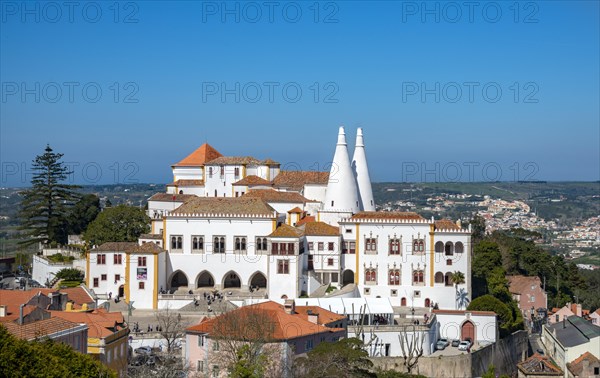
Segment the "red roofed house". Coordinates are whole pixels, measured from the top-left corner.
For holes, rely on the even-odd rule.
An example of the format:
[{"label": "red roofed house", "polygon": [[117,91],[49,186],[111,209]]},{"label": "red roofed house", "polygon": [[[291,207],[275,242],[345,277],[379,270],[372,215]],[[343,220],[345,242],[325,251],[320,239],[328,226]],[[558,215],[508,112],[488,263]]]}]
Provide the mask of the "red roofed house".
[{"label": "red roofed house", "polygon": [[568,374],[568,378],[585,378],[600,377],[600,360],[592,354],[590,352],[586,352],[570,363],[567,364]]},{"label": "red roofed house", "polygon": [[599,325],[600,327],[600,308],[598,309],[589,315],[590,319],[590,321],[593,323],[591,324]]},{"label": "red roofed house", "polygon": [[266,375],[283,376],[295,356],[306,353],[322,342],[333,342],[347,336],[347,318],[315,306],[295,306],[294,300],[287,300],[284,305],[269,301],[253,305],[245,306],[219,316],[205,319],[197,325],[190,327],[186,330],[186,358],[191,367],[198,372],[210,374],[214,377],[226,377],[228,366],[242,345],[261,347],[268,354],[277,356],[267,360]]},{"label": "red roofed house", "polygon": [[556,377],[563,377],[564,373],[551,359],[536,353],[529,357],[528,359],[517,364],[519,378],[533,378]]},{"label": "red roofed house", "polygon": [[509,289],[513,297],[517,302],[519,308],[522,312],[525,319],[531,319],[531,315],[535,315],[537,309],[542,308],[547,308],[547,293],[543,290],[540,278],[536,276],[532,277],[517,275],[515,276],[508,276],[509,284]]}]

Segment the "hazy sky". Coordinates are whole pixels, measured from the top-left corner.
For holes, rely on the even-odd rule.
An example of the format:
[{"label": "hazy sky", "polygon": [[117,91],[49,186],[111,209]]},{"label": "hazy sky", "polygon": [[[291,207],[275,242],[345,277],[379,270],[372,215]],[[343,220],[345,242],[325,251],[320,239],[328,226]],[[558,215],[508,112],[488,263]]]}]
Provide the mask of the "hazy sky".
[{"label": "hazy sky", "polygon": [[2,88],[0,120],[1,186],[28,185],[30,161],[49,143],[73,167],[75,183],[170,182],[170,166],[207,141],[224,155],[245,155],[275,159],[288,169],[319,170],[332,160],[338,126],[345,125],[351,154],[356,127],[363,127],[372,181],[600,180],[599,2],[416,2],[164,2],[0,2],[0,69]]}]

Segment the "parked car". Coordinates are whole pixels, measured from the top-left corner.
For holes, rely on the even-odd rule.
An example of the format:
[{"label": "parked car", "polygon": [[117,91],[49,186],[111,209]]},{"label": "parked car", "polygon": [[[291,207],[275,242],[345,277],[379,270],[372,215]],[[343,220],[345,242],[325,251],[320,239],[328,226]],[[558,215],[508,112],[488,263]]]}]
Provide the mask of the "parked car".
[{"label": "parked car", "polygon": [[460,340],[458,339],[453,339],[451,343],[451,346],[454,347],[458,347],[460,343]]},{"label": "parked car", "polygon": [[152,350],[151,347],[147,346],[142,346],[135,349],[136,354],[143,354],[148,355],[152,354]]},{"label": "parked car", "polygon": [[443,342],[444,343],[446,347],[450,344],[447,338],[441,338],[437,341],[439,342]]},{"label": "parked car", "polygon": [[458,347],[458,350],[465,351],[466,351],[470,348],[471,344],[470,341],[464,340],[465,341],[461,341]]},{"label": "parked car", "polygon": [[436,344],[436,350],[444,350],[446,348],[447,344],[447,343],[440,340]]}]

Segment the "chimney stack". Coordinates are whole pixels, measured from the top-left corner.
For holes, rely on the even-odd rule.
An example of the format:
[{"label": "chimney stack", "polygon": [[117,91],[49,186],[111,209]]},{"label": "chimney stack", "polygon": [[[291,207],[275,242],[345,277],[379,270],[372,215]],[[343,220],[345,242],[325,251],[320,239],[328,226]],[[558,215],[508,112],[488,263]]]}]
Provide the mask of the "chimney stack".
[{"label": "chimney stack", "polygon": [[308,310],[307,313],[308,317],[308,321],[314,324],[318,324],[319,313],[313,313],[312,310]]},{"label": "chimney stack", "polygon": [[7,306],[5,305],[0,305],[0,317],[5,317],[7,314]]},{"label": "chimney stack", "polygon": [[362,128],[358,128],[357,133],[354,154],[353,153],[352,165],[353,171],[357,184],[360,210],[369,211],[375,211],[375,206],[371,183],[365,151]]},{"label": "chimney stack", "polygon": [[284,303],[284,307],[286,314],[293,315],[295,314],[295,301],[292,299],[286,299]]},{"label": "chimney stack", "polygon": [[339,127],[338,139],[331,167],[323,209],[332,212],[340,212],[357,213],[360,207],[356,182],[348,154],[347,146],[344,127]]},{"label": "chimney stack", "polygon": [[21,304],[19,310],[19,325],[23,325],[23,316],[24,318],[23,312],[25,311],[23,311],[25,304]]}]

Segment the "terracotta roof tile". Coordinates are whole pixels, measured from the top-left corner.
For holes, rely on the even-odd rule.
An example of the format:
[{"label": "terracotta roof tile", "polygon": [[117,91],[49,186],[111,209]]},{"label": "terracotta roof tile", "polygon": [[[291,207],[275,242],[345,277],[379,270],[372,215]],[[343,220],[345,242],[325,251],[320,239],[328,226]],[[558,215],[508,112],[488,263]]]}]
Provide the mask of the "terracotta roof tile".
[{"label": "terracotta roof tile", "polygon": [[309,184],[327,185],[329,178],[329,172],[305,171],[281,171],[273,180],[273,186],[281,188],[287,188],[299,191],[303,189],[304,185]]},{"label": "terracotta roof tile", "polygon": [[293,227],[284,223],[278,227],[269,235],[267,236],[278,238],[278,237],[285,238],[298,238],[302,236],[303,235],[302,231],[295,227]]},{"label": "terracotta roof tile", "polygon": [[510,292],[516,294],[520,294],[528,290],[531,285],[540,286],[541,284],[540,278],[536,276],[532,277],[519,275],[513,276],[507,276],[509,283],[509,288]]},{"label": "terracotta roof tile", "polygon": [[204,186],[205,183],[204,180],[190,179],[182,179],[174,181],[170,184],[166,185],[168,186],[187,187],[200,186]]},{"label": "terracotta roof tile", "polygon": [[189,155],[177,163],[172,166],[177,166],[196,167],[203,166],[207,162],[215,159],[222,156],[218,151],[211,146],[209,144],[205,143]]},{"label": "terracotta roof tile", "polygon": [[438,229],[460,230],[460,227],[454,222],[450,220],[446,219],[441,219],[443,220],[439,220],[435,221],[435,228]]},{"label": "terracotta roof tile", "polygon": [[335,227],[323,222],[310,222],[304,223],[300,226],[304,229],[304,234],[308,236],[338,236],[340,235],[339,231],[339,227]]},{"label": "terracotta roof tile", "polygon": [[137,244],[134,246],[129,247],[125,252],[130,253],[148,253],[155,254],[163,252],[165,252],[165,249],[164,249],[157,244],[153,242],[146,242],[148,243]]},{"label": "terracotta roof tile", "polygon": [[247,186],[258,185],[271,186],[271,182],[255,175],[249,175],[234,183],[231,185],[242,185]]},{"label": "terracotta roof tile", "polygon": [[249,156],[221,156],[207,162],[206,165],[260,165],[261,161],[253,157]]},{"label": "terracotta roof tile", "polygon": [[150,201],[175,202],[182,202],[182,203],[197,197],[197,196],[194,195],[182,194],[157,193],[151,197],[147,200]]},{"label": "terracotta roof tile", "polygon": [[55,311],[50,311],[52,317],[55,317],[63,319],[76,323],[83,323],[87,324],[89,328],[88,335],[90,337],[104,338],[126,327],[125,321],[123,315],[119,312],[108,312],[103,309],[98,309],[91,312],[77,312]]},{"label": "terracotta roof tile", "polygon": [[364,211],[354,214],[350,219],[383,219],[396,220],[394,219],[403,220],[425,220],[422,216],[416,213],[412,212],[394,212],[372,211]]},{"label": "terracotta roof tile", "polygon": [[292,213],[294,214],[301,213],[299,214],[303,213],[303,210],[297,206],[287,211],[288,213]]},{"label": "terracotta roof tile", "polygon": [[97,247],[90,250],[91,253],[98,252],[125,252],[138,244],[135,242],[106,242]]},{"label": "terracotta roof tile", "polygon": [[571,362],[567,364],[568,370],[575,376],[580,376],[583,372],[584,365],[582,361],[587,360],[590,367],[596,366],[600,364],[600,360],[592,354],[590,352],[586,352]]},{"label": "terracotta roof tile", "polygon": [[564,375],[563,374],[562,370],[547,357],[541,355],[537,353],[535,353],[526,360],[517,364],[518,368],[523,372],[529,375],[560,376]]},{"label": "terracotta roof tile", "polygon": [[[45,288],[40,288],[29,290],[0,290],[0,305],[7,305],[7,316],[2,320],[11,320],[16,319],[19,315],[19,309],[21,304],[25,304],[27,303],[38,294],[45,296],[47,296],[51,293],[67,293],[67,299],[75,304],[75,308],[80,308],[84,304],[90,304],[96,301],[88,294],[86,290],[81,287],[76,287],[74,288],[57,289]],[[24,307],[24,315],[26,315],[37,307],[33,305]]]},{"label": "terracotta roof tile", "polygon": [[308,320],[308,311],[311,311],[312,314],[318,314],[318,324],[322,325],[326,325],[338,321],[343,320],[347,317],[332,312],[320,307],[316,306],[296,306],[295,309],[296,313],[304,317],[304,319]]},{"label": "terracotta roof tile", "polygon": [[162,240],[163,236],[159,234],[143,234],[138,238],[143,239],[161,240]]},{"label": "terracotta roof tile", "polygon": [[29,341],[42,337],[51,335],[62,331],[66,331],[79,326],[77,323],[58,318],[49,318],[22,325],[20,325],[14,322],[6,322],[2,325],[13,335],[18,338]]},{"label": "terracotta roof tile", "polygon": [[171,213],[171,215],[188,214],[221,214],[244,215],[273,215],[275,211],[272,207],[259,198],[254,198],[243,196],[241,197],[197,197],[185,203]]},{"label": "terracotta roof tile", "polygon": [[284,192],[278,191],[271,189],[255,189],[247,192],[243,197],[261,198],[263,200],[267,202],[278,203],[301,203],[314,202],[307,199],[299,193],[295,192]]},{"label": "terracotta roof tile", "polygon": [[304,217],[297,222],[296,225],[298,227],[306,223],[313,222],[317,221],[315,220],[317,219],[313,216],[308,216],[308,215]]},{"label": "terracotta roof tile", "polygon": [[[329,328],[308,321],[304,315],[294,314],[287,314],[283,306],[271,301],[242,307],[214,318],[206,319],[196,325],[189,327],[186,331],[192,333],[205,333],[214,338],[226,336],[242,340],[252,340],[260,338],[271,341],[284,341],[313,334],[328,333],[344,331],[340,328]],[[253,323],[266,325],[264,327],[247,325]]]}]

